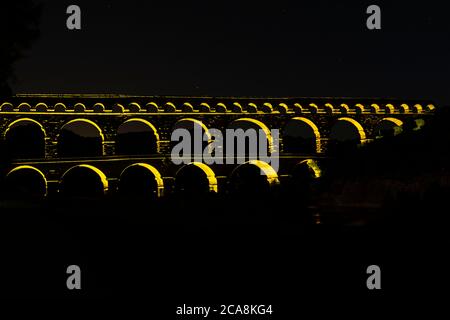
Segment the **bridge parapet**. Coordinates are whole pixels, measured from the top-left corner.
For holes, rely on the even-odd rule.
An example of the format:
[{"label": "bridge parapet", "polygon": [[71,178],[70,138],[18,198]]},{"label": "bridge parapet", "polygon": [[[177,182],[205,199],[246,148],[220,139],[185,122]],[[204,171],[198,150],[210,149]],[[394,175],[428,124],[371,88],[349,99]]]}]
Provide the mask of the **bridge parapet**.
[{"label": "bridge parapet", "polygon": [[[429,101],[403,101],[372,99],[326,98],[270,98],[206,97],[174,97],[144,96],[100,95],[41,95],[23,94],[14,96],[1,102],[0,109],[1,113],[17,112],[22,113],[30,112],[35,113],[114,113],[120,114],[125,113],[137,114],[144,113],[231,113],[236,112],[274,114],[285,113],[301,113],[305,114],[314,113],[336,113],[340,114],[357,113],[392,114],[400,113],[405,114],[417,114],[434,112],[435,106]],[[240,107],[242,111],[236,110]]]}]

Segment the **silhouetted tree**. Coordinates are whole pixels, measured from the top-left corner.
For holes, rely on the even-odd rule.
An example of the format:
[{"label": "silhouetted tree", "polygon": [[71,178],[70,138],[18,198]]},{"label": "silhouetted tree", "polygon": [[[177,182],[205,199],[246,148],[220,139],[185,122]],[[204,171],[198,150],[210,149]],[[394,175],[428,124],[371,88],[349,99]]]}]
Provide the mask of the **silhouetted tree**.
[{"label": "silhouetted tree", "polygon": [[32,0],[21,0],[17,1],[1,1],[0,4],[0,90],[0,96],[7,96],[13,94],[8,82],[13,75],[13,71],[12,67],[14,62],[24,56],[25,51],[30,48],[33,41],[38,37],[39,33],[38,25],[41,14],[41,5]]}]

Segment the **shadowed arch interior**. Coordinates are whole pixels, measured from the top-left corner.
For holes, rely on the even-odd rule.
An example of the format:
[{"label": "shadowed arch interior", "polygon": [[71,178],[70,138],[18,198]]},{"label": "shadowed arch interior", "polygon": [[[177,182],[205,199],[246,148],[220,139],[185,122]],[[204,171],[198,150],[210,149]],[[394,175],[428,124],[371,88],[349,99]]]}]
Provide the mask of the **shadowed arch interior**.
[{"label": "shadowed arch interior", "polygon": [[67,170],[63,175],[60,182],[59,190],[62,195],[72,197],[99,197],[104,195],[108,189],[108,182],[106,177],[102,171],[95,167],[90,165],[78,165]]},{"label": "shadowed arch interior", "polygon": [[258,160],[252,160],[236,167],[231,174],[231,181],[232,191],[238,194],[245,195],[251,194],[256,195],[264,194],[272,190],[273,187],[279,185],[279,180],[276,172],[268,163]]},{"label": "shadowed arch interior", "polygon": [[103,142],[104,138],[101,130],[98,125],[92,121],[85,119],[77,119],[69,121],[62,126],[58,139],[57,149],[59,157],[84,157],[99,156],[103,155]]},{"label": "shadowed arch interior", "polygon": [[[208,146],[211,142],[211,135],[206,125],[199,120],[191,118],[185,118],[178,120],[175,124],[173,128],[174,131],[178,129],[184,129],[188,131],[190,135],[191,147],[191,155],[198,153],[198,154],[202,154],[203,152]],[[197,150],[200,152],[196,152],[195,145],[197,141],[200,141],[201,150]],[[172,146],[176,145],[179,142],[175,141],[172,141]]]},{"label": "shadowed arch interior", "polygon": [[320,135],[318,127],[309,119],[302,117],[295,117],[288,122],[284,128],[283,133],[283,144],[285,152],[294,153],[315,153],[320,151]]},{"label": "shadowed arch interior", "polygon": [[339,141],[343,142],[348,141],[362,141],[366,139],[366,135],[363,128],[361,124],[355,120],[351,118],[339,118],[332,128],[330,134],[330,139]]},{"label": "shadowed arch interior", "polygon": [[5,181],[5,190],[7,197],[20,199],[25,198],[44,198],[47,194],[47,181],[44,175],[41,171],[34,167],[25,165],[14,168],[7,175]]},{"label": "shadowed arch interior", "polygon": [[150,165],[145,163],[138,163],[129,166],[123,170],[120,176],[119,190],[122,195],[129,197],[140,197],[157,198],[163,195],[163,180],[157,169]]},{"label": "shadowed arch interior", "polygon": [[320,178],[322,174],[320,167],[314,159],[305,159],[307,160],[303,160],[296,164],[293,170],[292,175],[294,178],[300,182],[308,182],[315,179]]},{"label": "shadowed arch interior", "polygon": [[116,154],[123,155],[135,155],[156,154],[158,151],[159,136],[155,127],[149,122],[143,119],[129,119],[120,125],[117,131],[116,146]]},{"label": "shadowed arch interior", "polygon": [[292,170],[291,174],[291,178],[287,192],[296,198],[299,204],[305,205],[310,199],[313,188],[318,183],[316,183],[322,175],[321,169],[315,159],[305,159],[296,164]]},{"label": "shadowed arch interior", "polygon": [[329,139],[329,150],[333,152],[335,151],[344,152],[354,149],[359,145],[366,141],[366,134],[361,124],[354,119],[345,117],[338,119],[331,129]]},{"label": "shadowed arch interior", "polygon": [[403,130],[402,125],[403,127],[403,121],[400,120],[395,118],[383,118],[377,125],[375,129],[375,134],[377,138],[386,137],[392,137],[397,135],[401,133]]},{"label": "shadowed arch interior", "polygon": [[[266,155],[270,155],[273,150],[273,140],[270,129],[262,122],[258,120],[250,118],[242,118],[235,120],[226,128],[235,131],[233,146],[235,147],[229,150],[226,146],[226,152],[227,156],[244,157],[244,161],[255,160]],[[250,134],[254,134],[256,138],[256,144],[251,144],[250,138]],[[242,155],[238,147],[239,143],[245,146],[245,151]],[[229,144],[227,134],[224,138],[227,147]],[[265,155],[260,152],[260,147],[263,148]],[[266,144],[264,149],[262,143]]]},{"label": "shadowed arch interior", "polygon": [[11,123],[6,130],[4,136],[7,149],[10,157],[17,159],[45,158],[45,140],[46,134],[44,129],[40,123],[32,119],[26,118],[19,119]]},{"label": "shadowed arch interior", "polygon": [[215,175],[213,171],[210,167],[205,164],[197,162],[193,162],[184,166],[177,171],[176,176],[175,183],[175,187],[177,192],[199,194],[213,192],[218,192],[217,184],[217,180]]}]

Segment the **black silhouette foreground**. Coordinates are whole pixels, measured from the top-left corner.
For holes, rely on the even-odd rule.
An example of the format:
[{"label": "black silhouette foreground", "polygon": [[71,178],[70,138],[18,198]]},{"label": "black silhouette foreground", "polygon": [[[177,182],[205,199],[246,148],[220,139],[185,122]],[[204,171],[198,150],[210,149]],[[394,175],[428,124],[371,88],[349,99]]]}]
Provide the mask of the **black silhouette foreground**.
[{"label": "black silhouette foreground", "polygon": [[[365,277],[364,267],[375,261],[391,269],[420,254],[431,255],[429,244],[439,244],[439,233],[429,236],[427,231],[436,229],[435,220],[449,211],[448,199],[450,187],[450,135],[447,124],[450,119],[449,108],[440,108],[432,122],[418,130],[414,127],[406,128],[401,134],[389,136],[362,147],[337,146],[332,157],[321,161],[303,161],[297,165],[290,179],[271,186],[250,168],[244,167],[230,179],[228,192],[218,194],[209,190],[206,175],[200,180],[195,166],[187,167],[176,182],[176,191],[169,196],[157,197],[158,180],[152,186],[142,187],[142,168],[134,167],[118,187],[134,192],[124,192],[113,198],[97,193],[103,186],[101,181],[91,181],[92,190],[87,189],[82,173],[67,177],[61,196],[53,199],[41,198],[44,190],[38,179],[27,179],[26,186],[18,175],[13,182],[3,181],[1,211],[2,241],[10,261],[2,266],[11,276],[4,285],[9,296],[80,297],[107,297],[124,294],[139,297],[156,294],[160,312],[164,314],[168,303],[185,299],[189,296],[205,300],[208,292],[218,300],[226,299],[231,292],[235,300],[243,301],[250,296],[273,303],[286,313],[293,310],[287,288],[299,286],[309,294],[303,299],[312,305],[337,294],[355,299],[355,292],[364,292],[365,288],[358,282]],[[64,265],[79,264],[86,275],[85,286],[79,293],[66,291],[63,279]],[[31,264],[39,275],[32,288],[28,284],[27,273]],[[390,291],[409,284],[401,279],[391,283]],[[8,160],[3,151],[3,168]],[[426,253],[420,247],[426,243]],[[427,234],[427,242],[420,235]]]}]

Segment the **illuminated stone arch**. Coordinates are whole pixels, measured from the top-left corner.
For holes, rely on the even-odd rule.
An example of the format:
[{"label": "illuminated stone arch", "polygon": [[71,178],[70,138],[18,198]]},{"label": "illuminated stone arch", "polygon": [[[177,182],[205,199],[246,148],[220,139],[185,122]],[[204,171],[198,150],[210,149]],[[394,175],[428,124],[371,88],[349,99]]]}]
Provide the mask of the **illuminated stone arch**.
[{"label": "illuminated stone arch", "polygon": [[359,122],[354,119],[346,117],[343,117],[338,119],[331,129],[329,139],[329,151],[334,152],[338,151],[341,152],[349,151],[366,142],[366,134],[363,127]]},{"label": "illuminated stone arch", "polygon": [[188,193],[199,194],[213,192],[218,192],[217,180],[213,170],[207,165],[203,163],[197,162],[192,162],[182,167],[177,171],[175,179],[175,188],[177,192],[184,193]]},{"label": "illuminated stone arch", "polygon": [[[205,124],[199,120],[191,118],[184,118],[177,121],[173,127],[173,131],[179,129],[183,129],[188,131],[190,135],[191,143],[191,160],[193,160],[195,152],[196,144],[200,139],[201,145],[201,150],[197,150],[202,154],[205,149],[209,147],[209,145],[212,141],[211,138],[211,134],[209,130]],[[178,141],[171,141],[172,147],[178,143]],[[204,141],[203,138],[204,134],[207,138],[207,141]],[[201,134],[199,135],[195,133]]]},{"label": "illuminated stone arch", "polygon": [[91,120],[83,119],[74,119],[64,124],[61,129],[57,141],[57,149],[59,157],[82,157],[103,156],[103,147],[104,137],[102,131],[98,125]]},{"label": "illuminated stone arch", "polygon": [[146,120],[137,118],[133,118],[126,121],[120,125],[117,131],[116,144],[116,154],[121,155],[135,155],[156,154],[159,150],[159,136],[157,130],[153,124]]},{"label": "illuminated stone arch", "polygon": [[184,118],[177,121],[174,126],[174,129],[181,128],[183,128],[189,130],[193,130],[194,126],[200,128],[208,137],[212,137],[211,136],[207,127],[204,123],[197,119],[189,118]]},{"label": "illuminated stone arch", "polygon": [[362,141],[366,139],[366,134],[361,124],[356,120],[351,118],[343,117],[344,118],[339,118],[331,130],[330,134],[330,138],[342,141],[354,140],[354,139]]},{"label": "illuminated stone arch", "polygon": [[302,117],[295,117],[288,122],[284,128],[283,133],[283,146],[284,152],[293,153],[315,153],[320,151],[320,133],[318,128],[312,120]]},{"label": "illuminated stone arch", "polygon": [[252,160],[240,165],[233,170],[231,174],[231,189],[235,194],[242,195],[249,195],[247,194],[257,195],[264,194],[271,191],[274,187],[279,185],[279,181],[277,173],[268,163],[260,160]]},{"label": "illuminated stone arch", "polygon": [[388,137],[392,137],[397,135],[401,133],[403,129],[403,122],[402,120],[395,118],[390,117],[382,119],[375,128],[374,133],[375,137],[377,138]]},{"label": "illuminated stone arch", "polygon": [[7,102],[5,102],[0,105],[0,112],[13,112],[14,108],[14,107],[11,103]]},{"label": "illuminated stone arch", "polygon": [[313,180],[320,178],[322,176],[322,172],[316,160],[312,159],[307,159],[301,161],[295,165],[292,172],[292,176],[297,182],[302,183],[308,183]]},{"label": "illuminated stone arch", "polygon": [[104,173],[97,168],[91,165],[82,164],[73,167],[67,170],[63,175],[59,183],[59,192],[65,196],[71,197],[94,198],[104,196],[108,189],[108,182]]},{"label": "illuminated stone arch", "polygon": [[4,134],[4,137],[7,149],[10,156],[15,159],[44,158],[45,156],[45,144],[46,132],[42,125],[38,122],[29,118],[22,118],[17,120],[16,120],[9,124]]},{"label": "illuminated stone arch", "polygon": [[[274,151],[274,141],[270,129],[262,122],[256,119],[248,118],[239,118],[230,123],[227,130],[231,130],[237,134],[234,137],[234,148],[230,150],[225,148],[227,156],[244,157],[244,161],[255,160],[270,154]],[[240,143],[244,143],[245,147],[245,154],[239,154],[238,145]],[[250,134],[256,135],[256,145],[250,146]],[[243,130],[245,141],[239,141],[238,130]],[[259,150],[261,143],[265,143],[266,147],[263,155]],[[229,144],[228,140],[229,138],[227,132],[224,138],[225,145]]]},{"label": "illuminated stone arch", "polygon": [[36,112],[47,112],[48,108],[48,107],[45,103],[41,102],[39,103],[37,103],[35,107]]},{"label": "illuminated stone arch", "polygon": [[313,159],[306,159],[297,163],[292,169],[290,178],[291,178],[288,185],[287,192],[292,194],[296,199],[300,201],[304,204],[310,200],[311,192],[313,192],[313,186],[317,184],[317,181],[319,181],[322,175],[322,171],[317,161]]},{"label": "illuminated stone arch", "polygon": [[152,199],[160,197],[163,195],[164,187],[163,180],[158,170],[149,164],[143,163],[136,163],[125,168],[120,175],[119,187],[119,191],[122,195],[130,197],[144,197]]},{"label": "illuminated stone arch", "polygon": [[5,182],[5,190],[8,197],[17,198],[21,199],[24,198],[44,198],[47,194],[47,180],[45,176],[41,171],[36,168],[32,166],[27,165],[23,165],[17,167],[13,169],[6,175]]}]

